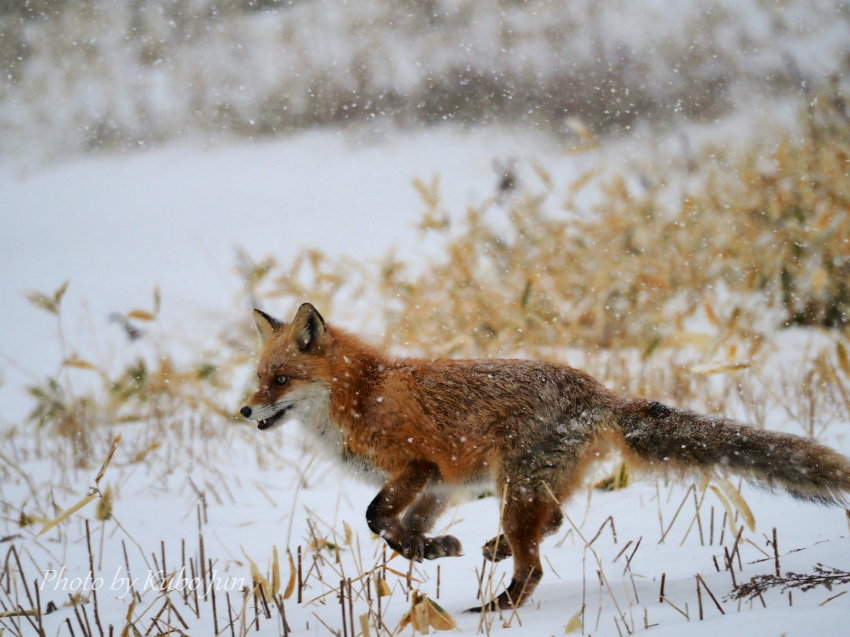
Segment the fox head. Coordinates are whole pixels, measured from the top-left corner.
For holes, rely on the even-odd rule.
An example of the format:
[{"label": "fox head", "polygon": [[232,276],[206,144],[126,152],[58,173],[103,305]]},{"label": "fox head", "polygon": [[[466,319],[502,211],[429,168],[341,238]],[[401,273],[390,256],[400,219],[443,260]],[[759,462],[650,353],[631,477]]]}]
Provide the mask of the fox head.
[{"label": "fox head", "polygon": [[240,411],[244,417],[258,422],[258,429],[267,430],[293,419],[304,419],[320,404],[326,404],[328,388],[323,379],[328,378],[326,352],[331,343],[332,339],[319,312],[310,303],[303,303],[292,320],[288,325],[259,310],[254,309],[254,318],[263,343],[257,374],[259,379],[258,388]]}]

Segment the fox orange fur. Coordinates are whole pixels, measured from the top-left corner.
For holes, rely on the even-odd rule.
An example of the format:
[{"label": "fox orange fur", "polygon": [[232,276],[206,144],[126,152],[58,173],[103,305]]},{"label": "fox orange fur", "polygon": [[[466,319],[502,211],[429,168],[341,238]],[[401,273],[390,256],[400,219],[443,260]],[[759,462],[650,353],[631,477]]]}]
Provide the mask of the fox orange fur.
[{"label": "fox orange fur", "polygon": [[716,469],[737,473],[767,488],[780,488],[799,498],[837,504],[850,489],[850,461],[833,450],[797,436],[758,430],[724,418],[701,415],[642,399],[615,395],[586,373],[566,366],[527,360],[428,360],[391,358],[352,335],[328,325],[312,305],[304,303],[287,325],[256,309],[255,320],[265,343],[258,366],[259,388],[240,412],[264,430],[296,418],[317,443],[342,463],[383,485],[365,512],[368,526],[400,554],[414,561],[461,554],[461,544],[454,536],[426,536],[454,489],[490,483],[503,498],[502,523],[504,534],[483,544],[483,555],[492,561],[514,556],[513,578],[505,591],[483,607],[488,610],[518,606],[527,600],[542,576],[539,548],[542,537],[557,530],[562,522],[561,504],[579,488],[585,468],[607,448],[614,446],[638,469],[680,474],[710,473]]}]

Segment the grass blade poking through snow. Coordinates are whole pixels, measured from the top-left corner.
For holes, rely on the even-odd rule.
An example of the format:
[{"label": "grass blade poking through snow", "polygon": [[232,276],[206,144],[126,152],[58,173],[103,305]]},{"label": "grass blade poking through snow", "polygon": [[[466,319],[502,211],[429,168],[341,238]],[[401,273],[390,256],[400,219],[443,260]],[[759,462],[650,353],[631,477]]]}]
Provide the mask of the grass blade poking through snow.
[{"label": "grass blade poking through snow", "polygon": [[98,485],[110,463],[121,439],[121,435],[119,433],[113,440],[109,451],[101,467],[94,480],[95,486],[91,488],[89,493],[73,505],[65,510],[58,516],[44,525],[37,535],[42,535],[68,518],[94,500],[102,495]]}]

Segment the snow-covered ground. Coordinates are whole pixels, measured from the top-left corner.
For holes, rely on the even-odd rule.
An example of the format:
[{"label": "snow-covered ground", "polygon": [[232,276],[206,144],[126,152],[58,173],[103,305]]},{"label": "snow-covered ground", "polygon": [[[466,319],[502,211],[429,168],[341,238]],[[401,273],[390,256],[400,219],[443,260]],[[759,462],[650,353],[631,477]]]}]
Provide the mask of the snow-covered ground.
[{"label": "snow-covered ground", "polygon": [[[791,597],[772,592],[753,604],[723,600],[731,586],[730,574],[723,569],[723,550],[735,544],[728,527],[720,543],[722,506],[709,490],[701,511],[702,535],[694,523],[693,496],[685,488],[648,483],[612,493],[597,492],[576,498],[565,510],[571,521],[543,546],[548,573],[532,600],[504,630],[498,618],[489,630],[507,635],[558,635],[585,603],[585,633],[617,635],[616,620],[637,633],[660,635],[709,635],[722,631],[754,635],[841,635],[850,614],[845,598],[821,604],[841,591],[820,589]],[[283,582],[290,576],[284,550],[302,546],[304,573],[315,558],[308,546],[314,533],[339,547],[339,564],[335,550],[324,549],[321,569],[325,583],[312,576],[301,597],[305,603],[338,586],[342,577],[354,577],[380,563],[382,543],[365,529],[364,511],[375,489],[351,482],[320,463],[304,462],[294,431],[275,431],[260,443],[290,462],[271,460],[269,468],[258,468],[252,444],[225,439],[207,441],[210,447],[230,444],[229,462],[221,462],[214,473],[205,467],[175,467],[167,477],[140,467],[115,470],[119,487],[114,514],[126,532],[107,522],[104,555],[99,559],[99,522],[92,522],[96,575],[104,579],[98,598],[102,620],[119,625],[127,605],[122,539],[130,556],[130,572],[143,599],[140,610],[157,599],[145,582],[148,571],[157,571],[163,541],[170,572],[181,563],[181,539],[185,539],[187,555],[198,553],[197,493],[189,477],[206,495],[205,551],[219,578],[218,625],[227,615],[221,600],[230,583],[251,581],[243,551],[267,574],[274,545],[280,551]],[[744,531],[740,548],[743,570],[735,570],[738,583],[756,574],[774,572],[773,550],[767,541],[777,526],[782,571],[809,572],[816,563],[845,568],[850,558],[847,522],[844,512],[744,490],[757,522],[756,532]],[[440,525],[463,541],[466,555],[414,567],[414,586],[436,599],[439,564],[439,602],[458,622],[460,631],[474,634],[481,618],[461,612],[474,604],[482,561],[477,547],[496,533],[498,504],[493,498],[466,503],[450,511]],[[75,577],[85,577],[88,569],[82,522],[78,519],[68,523],[63,535],[53,532],[36,540],[26,528],[18,543],[33,560],[24,566],[32,577],[36,568],[68,569],[62,580],[47,582],[41,592],[42,603],[63,604]],[[328,634],[321,622],[341,629],[339,601],[331,594],[321,602],[296,604],[294,597],[286,601],[286,617],[294,634]],[[403,574],[387,575],[394,594],[383,601],[382,615],[387,626],[394,629],[407,606],[404,597],[407,564],[397,557],[388,564]],[[201,619],[194,618],[182,603],[179,607],[193,634],[212,634],[211,602],[202,603]],[[92,479],[80,472],[66,490],[53,485],[57,501],[66,506]],[[700,622],[696,575],[700,575],[723,609],[722,615],[702,590],[704,624]],[[73,613],[68,608],[47,616],[48,635]],[[616,543],[608,525],[586,552],[583,540],[591,541],[610,515],[616,528]],[[493,587],[511,572],[509,561],[496,568]],[[279,622],[262,620],[261,634],[278,634]],[[355,599],[355,619],[371,607],[365,599]],[[685,503],[662,544],[658,542],[683,499]],[[241,606],[239,595],[229,588],[235,613]],[[344,523],[354,531],[350,543],[345,543]],[[12,499],[18,490],[6,488],[3,499]],[[666,601],[659,602],[662,575]]]},{"label": "snow-covered ground", "polygon": [[[26,433],[24,384],[56,372],[60,357],[52,317],[31,307],[22,294],[29,290],[52,291],[67,279],[65,338],[87,358],[124,357],[131,346],[107,315],[148,304],[155,285],[163,290],[162,328],[178,342],[208,335],[206,324],[233,315],[238,281],[232,273],[235,246],[243,246],[258,259],[269,252],[285,263],[304,245],[369,261],[394,248],[414,263],[439,256],[436,245],[422,239],[415,228],[422,207],[410,179],[438,174],[446,210],[457,211],[495,192],[494,160],[519,159],[521,174],[532,178],[523,160],[537,160],[564,183],[593,162],[614,161],[623,147],[582,155],[569,154],[543,139],[488,130],[462,134],[445,128],[366,142],[354,133],[310,133],[283,141],[198,148],[177,146],[135,155],[89,158],[22,175],[13,165],[1,165],[0,291],[5,301],[0,318],[0,415],[5,430],[19,429],[3,438],[2,459],[11,478],[0,485],[3,515],[0,557],[15,545],[28,581],[39,580],[41,607],[53,602],[60,609],[44,617],[45,634],[69,634],[66,621],[83,634],[66,590],[89,571],[84,521],[90,519],[100,621],[123,629],[130,596],[122,598],[126,559],[141,596],[131,613],[143,635],[165,601],[144,582],[165,560],[169,573],[202,551],[220,577],[215,612],[209,599],[195,603],[177,590],[172,594],[176,609],[163,610],[159,632],[171,625],[192,635],[228,634],[228,605],[236,626],[267,636],[283,632],[275,610],[268,621],[261,606],[257,632],[250,624],[257,612],[233,587],[251,582],[247,554],[267,577],[276,546],[284,588],[290,572],[286,551],[302,551],[304,589],[283,602],[291,634],[342,634],[341,603],[332,591],[345,579],[382,566],[382,542],[368,532],[363,514],[376,489],[352,481],[304,449],[296,427],[264,433],[246,427],[204,429],[190,418],[177,426],[118,426],[95,436],[98,450],[119,430],[125,436],[101,484],[114,487],[114,522],[94,520],[94,503],[40,538],[35,535],[41,523],[18,528],[21,515],[51,517],[86,494],[97,470],[48,460],[63,455],[62,439]],[[585,634],[712,635],[844,635],[850,618],[850,604],[842,589],[768,594],[752,603],[727,601],[733,577],[723,564],[724,548],[734,552],[735,536],[722,522],[725,508],[714,491],[648,481],[616,492],[588,491],[564,507],[569,520],[544,546],[546,576],[527,607],[487,623],[461,611],[476,604],[482,561],[478,547],[497,532],[498,504],[492,497],[452,508],[438,524],[462,540],[466,555],[413,567],[411,585],[441,603],[466,634],[560,635],[583,606]],[[823,508],[744,488],[742,492],[754,514],[757,529],[742,531],[734,568],[736,582],[775,570],[772,530],[777,528],[781,571],[808,572],[818,563],[846,569],[850,561],[849,521],[843,510]],[[392,631],[407,608],[407,562],[395,557],[385,575],[393,594],[382,599],[381,618]],[[374,590],[355,580],[352,635],[361,633],[359,617],[378,608]],[[825,441],[850,454],[844,431],[850,423],[834,423]],[[498,592],[511,571],[508,560],[483,577]],[[774,409],[769,425],[800,433]],[[36,633],[26,619],[2,619],[27,635]],[[64,580],[43,581],[45,570],[65,567]],[[0,601],[9,600],[0,575]]]},{"label": "snow-covered ground", "polygon": [[[151,577],[161,568],[163,550],[168,573],[177,572],[173,596],[180,616],[164,612],[162,620],[193,635],[206,635],[227,625],[227,603],[233,607],[237,633],[256,616],[251,601],[244,610],[239,588],[250,583],[249,556],[269,580],[274,546],[278,549],[283,590],[291,573],[285,551],[302,552],[302,604],[295,594],[283,603],[291,634],[325,635],[342,629],[340,603],[334,592],[342,578],[355,577],[353,613],[359,635],[359,616],[376,610],[374,579],[370,583],[371,602],[366,599],[365,582],[355,579],[364,572],[381,571],[383,543],[366,529],[364,512],[376,489],[352,481],[303,450],[297,428],[263,433],[245,428],[208,438],[199,435],[188,445],[197,456],[169,458],[168,442],[141,463],[132,463],[133,439],[145,433],[125,430],[119,452],[104,481],[115,488],[114,518],[121,525],[93,520],[93,504],[41,538],[33,535],[40,523],[24,529],[7,528],[22,557],[29,582],[38,579],[42,606],[52,602],[61,608],[43,619],[47,634],[64,634],[66,618],[79,630],[72,608],[61,606],[89,571],[83,518],[90,518],[100,619],[121,628],[129,601],[124,551],[128,552],[129,574],[141,598],[132,614],[143,633],[163,604]],[[733,577],[724,568],[724,551],[735,547],[733,531],[722,525],[724,506],[711,489],[704,493],[652,481],[615,492],[592,491],[578,496],[564,508],[569,519],[560,532],[543,543],[545,577],[531,601],[513,617],[508,612],[483,629],[480,616],[462,612],[475,604],[483,563],[478,547],[497,532],[498,503],[492,498],[464,503],[445,514],[436,531],[454,533],[463,543],[465,555],[414,566],[411,585],[434,599],[454,617],[461,632],[473,635],[480,630],[507,635],[560,635],[584,604],[585,634],[712,635],[725,631],[733,634],[843,636],[850,614],[843,587],[786,595],[771,591],[753,603],[726,601]],[[850,559],[847,518],[841,509],[828,509],[746,489],[742,491],[756,519],[756,530],[743,529],[739,546],[741,567],[734,565],[736,582],[775,571],[772,531],[777,528],[781,572],[809,573],[817,563],[845,569]],[[67,471],[59,485],[47,463],[22,462],[39,492],[48,493],[63,508],[81,497],[93,480],[92,471]],[[218,587],[215,621],[211,601],[201,599],[197,618],[192,600],[182,601],[180,566],[200,554],[200,535]],[[382,599],[381,621],[393,631],[410,604],[406,601],[408,562],[395,557],[386,578],[393,594]],[[14,480],[1,488],[2,499],[33,513],[26,482]],[[510,560],[485,571],[485,582],[498,592],[510,575]],[[267,620],[260,609],[260,635],[281,634],[277,612]],[[64,568],[68,570],[45,582],[39,572]],[[701,498],[700,528],[695,522],[696,502]],[[713,604],[707,590],[716,597],[722,611]],[[697,593],[697,575],[706,585]],[[18,458],[11,448],[3,453]]]}]

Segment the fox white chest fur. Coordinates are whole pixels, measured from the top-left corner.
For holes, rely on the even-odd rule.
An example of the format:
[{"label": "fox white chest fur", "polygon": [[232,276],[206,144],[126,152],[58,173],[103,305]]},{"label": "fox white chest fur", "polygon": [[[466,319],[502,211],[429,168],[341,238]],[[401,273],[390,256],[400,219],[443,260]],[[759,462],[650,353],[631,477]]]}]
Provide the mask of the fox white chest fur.
[{"label": "fox white chest fur", "polygon": [[298,390],[297,402],[293,403],[293,408],[288,411],[286,420],[297,420],[308,442],[320,455],[357,478],[375,484],[382,484],[387,478],[365,459],[350,453],[343,430],[331,417],[330,400],[330,391],[321,383],[314,383],[309,386]]}]

